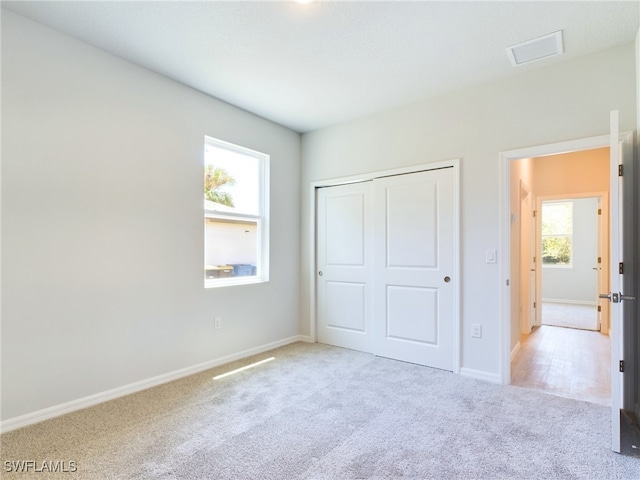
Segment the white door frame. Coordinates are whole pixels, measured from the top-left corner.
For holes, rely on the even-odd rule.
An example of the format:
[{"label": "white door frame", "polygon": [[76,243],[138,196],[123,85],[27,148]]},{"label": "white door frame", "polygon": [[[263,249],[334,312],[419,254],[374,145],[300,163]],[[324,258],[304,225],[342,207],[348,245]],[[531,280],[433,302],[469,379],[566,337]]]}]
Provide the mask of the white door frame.
[{"label": "white door frame", "polygon": [[[499,156],[500,184],[500,257],[502,265],[500,276],[500,299],[501,359],[501,370],[500,375],[502,384],[510,384],[510,364],[511,357],[510,340],[511,336],[510,313],[511,305],[509,283],[510,273],[510,161],[595,149],[599,148],[610,147],[610,134],[599,136],[529,147],[501,152]],[[624,138],[633,135],[632,132],[622,132],[619,137]],[[612,233],[617,236],[617,232]]]},{"label": "white door frame", "polygon": [[452,159],[443,161],[381,171],[365,173],[351,176],[334,178],[312,182],[309,191],[310,206],[309,215],[313,220],[310,224],[310,263],[309,280],[310,288],[309,292],[310,304],[310,333],[311,341],[315,343],[317,339],[316,302],[317,251],[316,232],[317,215],[316,202],[316,190],[319,188],[373,180],[380,177],[399,175],[444,168],[453,168],[454,195],[454,203],[453,207],[454,215],[454,256],[453,277],[459,279],[454,285],[453,302],[453,373],[460,373],[461,342],[460,311],[461,300],[460,291],[461,282],[460,253],[460,159]]},{"label": "white door frame", "polygon": [[[597,294],[604,292],[608,292],[609,264],[608,256],[609,248],[609,191],[597,191],[592,192],[538,196],[536,200],[536,210],[541,213],[536,217],[536,236],[541,237],[542,205],[543,201],[556,200],[567,200],[591,198],[595,198],[599,200],[602,210],[602,216],[599,216],[597,224],[597,248],[598,254],[603,260],[601,264],[606,278],[606,282],[602,282],[601,278],[603,275],[599,270],[597,274],[595,298],[597,301],[596,306],[602,304],[606,307],[602,312],[607,318],[605,323],[606,331],[601,331],[602,334],[610,335],[610,328],[609,310],[607,302],[602,301],[597,298]],[[540,238],[536,238],[537,242],[535,254],[536,258],[536,297],[535,301],[542,307],[543,301],[542,293],[543,289],[542,243]],[[541,312],[542,308],[540,308],[536,320],[537,324],[541,326]],[[607,219],[606,228],[603,228],[601,218]],[[602,316],[598,314],[598,326],[600,326]],[[607,255],[602,255],[601,249],[606,249]]]}]

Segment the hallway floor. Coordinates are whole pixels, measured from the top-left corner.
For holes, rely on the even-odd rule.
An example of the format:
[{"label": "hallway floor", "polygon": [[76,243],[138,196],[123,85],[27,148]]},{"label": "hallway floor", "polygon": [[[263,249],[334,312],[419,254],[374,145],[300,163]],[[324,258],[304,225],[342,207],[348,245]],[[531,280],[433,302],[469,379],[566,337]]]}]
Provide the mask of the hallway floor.
[{"label": "hallway floor", "polygon": [[610,343],[609,337],[598,332],[543,325],[544,326],[534,328],[530,335],[522,335],[520,349],[511,364],[511,385],[542,391],[559,396],[587,401],[607,406],[611,406]]},{"label": "hallway floor", "polygon": [[568,304],[545,302],[542,305],[542,324],[555,326],[589,330],[598,330],[598,315],[596,306],[572,304]]}]

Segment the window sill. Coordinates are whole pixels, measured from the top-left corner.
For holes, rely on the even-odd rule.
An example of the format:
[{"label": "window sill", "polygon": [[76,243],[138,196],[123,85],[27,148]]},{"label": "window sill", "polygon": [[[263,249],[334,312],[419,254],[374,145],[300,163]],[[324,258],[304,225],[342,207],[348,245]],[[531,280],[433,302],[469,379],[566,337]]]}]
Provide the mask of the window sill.
[{"label": "window sill", "polygon": [[206,279],[204,282],[204,288],[214,288],[232,286],[245,285],[265,283],[268,282],[268,278],[258,277],[238,277],[234,278],[212,279]]}]

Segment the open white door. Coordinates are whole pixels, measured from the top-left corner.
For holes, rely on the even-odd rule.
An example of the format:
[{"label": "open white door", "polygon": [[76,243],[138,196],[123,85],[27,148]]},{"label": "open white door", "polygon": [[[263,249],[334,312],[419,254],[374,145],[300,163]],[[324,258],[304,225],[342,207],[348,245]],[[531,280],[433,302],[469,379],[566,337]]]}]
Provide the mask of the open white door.
[{"label": "open white door", "polygon": [[535,277],[535,267],[532,267],[533,258],[535,254],[532,245],[533,230],[532,226],[534,218],[533,215],[533,205],[532,200],[533,194],[528,186],[520,179],[520,209],[519,213],[520,243],[519,249],[520,253],[520,309],[519,307],[521,327],[521,332],[525,334],[529,334],[532,328],[535,316],[535,296],[531,295],[535,293],[535,288],[531,288],[531,282]]},{"label": "open white door", "polygon": [[529,258],[527,258],[529,270],[529,298],[530,302],[529,307],[530,311],[529,316],[529,332],[531,332],[532,328],[538,324],[538,311],[541,310],[541,303],[538,303],[537,296],[537,277],[538,273],[536,264],[537,232],[535,217],[533,217],[533,213],[535,202],[533,198],[530,201],[529,209],[528,213],[530,220],[529,238],[527,240],[529,243]]},{"label": "open white door", "polygon": [[618,166],[624,163],[623,154],[629,155],[632,151],[632,146],[629,139],[620,141],[618,121],[618,111],[612,111],[611,116],[611,133],[610,156],[611,171],[610,232],[610,293],[600,293],[600,298],[608,298],[610,302],[610,319],[612,384],[611,392],[612,414],[612,449],[617,452],[621,452],[620,423],[620,414],[624,406],[624,386],[621,362],[624,362],[624,303],[635,300],[633,296],[624,294],[623,270],[622,266],[624,261],[624,201],[622,176]]},{"label": "open white door", "polygon": [[533,312],[532,323],[532,328],[542,326],[542,263],[541,230],[541,201],[536,199],[535,208],[535,212],[532,224],[532,250],[533,254],[531,270],[532,270],[532,297],[534,300],[535,308]]}]

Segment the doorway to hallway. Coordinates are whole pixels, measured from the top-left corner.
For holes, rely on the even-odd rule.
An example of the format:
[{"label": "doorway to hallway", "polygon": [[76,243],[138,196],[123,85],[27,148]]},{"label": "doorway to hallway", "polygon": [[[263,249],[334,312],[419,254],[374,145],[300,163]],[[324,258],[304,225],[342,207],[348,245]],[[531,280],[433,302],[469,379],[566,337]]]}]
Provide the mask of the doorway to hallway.
[{"label": "doorway to hallway", "polygon": [[[597,196],[569,196],[565,198],[553,198],[543,197],[539,199],[538,208],[540,220],[535,243],[540,245],[540,267],[536,271],[540,277],[541,295],[537,300],[541,305],[541,317],[540,324],[569,328],[599,331],[604,316],[604,324],[608,325],[607,308],[603,311],[598,298],[599,291],[607,291],[608,264],[606,252],[608,247],[608,217],[604,207],[607,191]],[[601,170],[606,174],[606,166],[603,160]]]},{"label": "doorway to hallway", "polygon": [[611,345],[609,337],[608,306],[598,300],[599,290],[608,291],[608,235],[609,149],[607,147],[511,161],[511,185],[528,185],[532,198],[531,211],[527,211],[522,192],[512,200],[511,206],[517,213],[512,216],[512,269],[511,278],[515,280],[512,291],[512,327],[519,326],[519,331],[512,331],[511,384],[569,398],[573,398],[611,406]]}]

